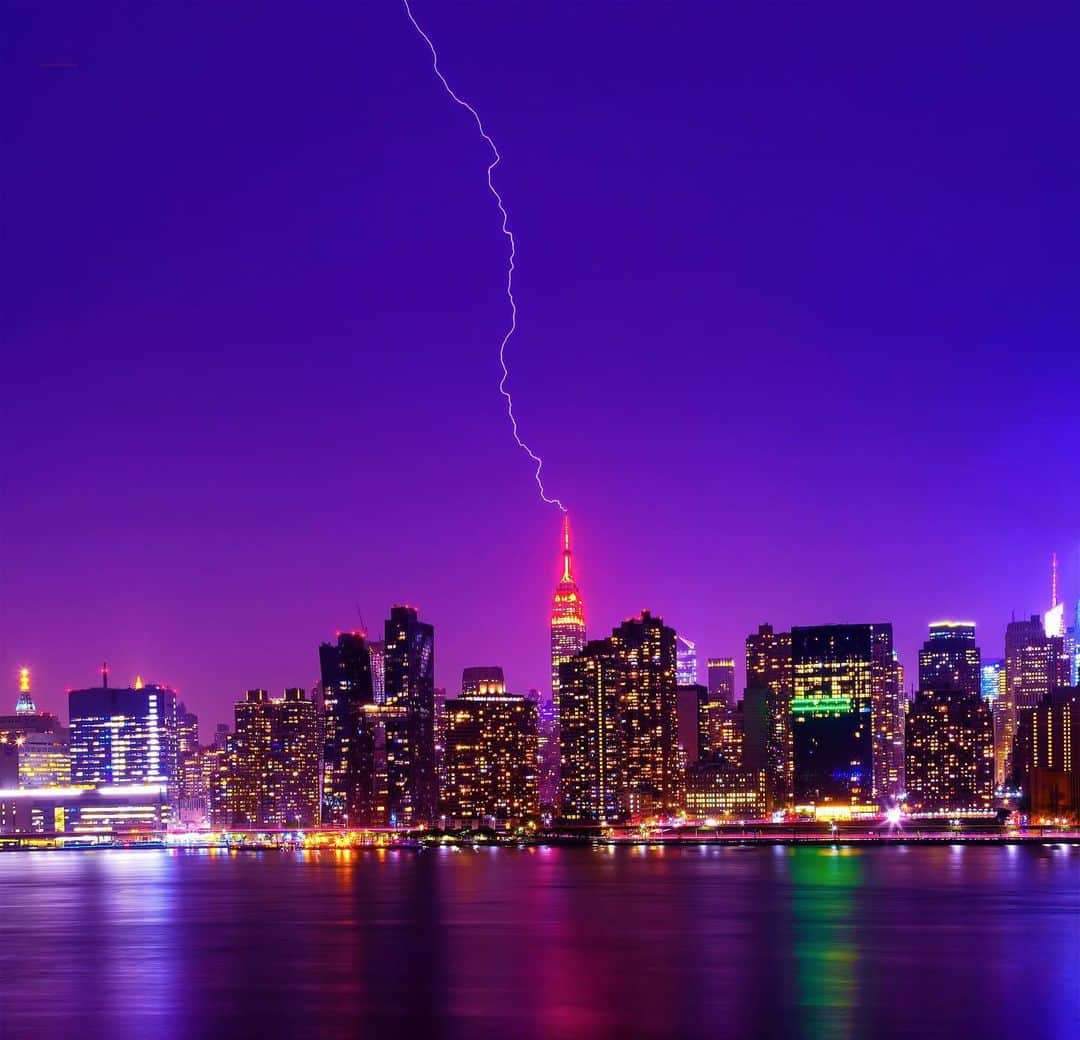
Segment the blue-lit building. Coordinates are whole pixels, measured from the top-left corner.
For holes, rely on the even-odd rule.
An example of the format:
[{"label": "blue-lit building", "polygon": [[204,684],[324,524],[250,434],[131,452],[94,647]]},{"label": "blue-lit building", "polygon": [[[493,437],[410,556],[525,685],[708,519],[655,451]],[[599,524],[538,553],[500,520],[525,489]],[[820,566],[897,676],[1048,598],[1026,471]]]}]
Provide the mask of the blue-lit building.
[{"label": "blue-lit building", "polygon": [[983,660],[980,669],[980,692],[983,699],[992,704],[1003,691],[1005,664],[1004,660]]},{"label": "blue-lit building", "polygon": [[174,796],[178,775],[177,706],[174,690],[158,685],[138,685],[132,688],[110,688],[107,683],[100,687],[71,691],[69,695],[70,747],[70,772],[72,786],[107,788],[157,786],[166,788],[168,796]]}]

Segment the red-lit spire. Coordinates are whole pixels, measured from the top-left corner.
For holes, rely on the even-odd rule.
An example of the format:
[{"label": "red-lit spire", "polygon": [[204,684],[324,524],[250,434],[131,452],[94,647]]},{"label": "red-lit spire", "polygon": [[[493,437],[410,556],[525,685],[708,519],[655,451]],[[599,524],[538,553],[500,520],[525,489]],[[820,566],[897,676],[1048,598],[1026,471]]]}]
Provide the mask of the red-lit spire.
[{"label": "red-lit spire", "polygon": [[1058,566],[1058,558],[1056,552],[1052,553],[1051,568],[1051,609],[1055,608],[1059,603]]},{"label": "red-lit spire", "polygon": [[573,582],[572,571],[572,559],[570,526],[568,513],[563,516],[563,567],[562,582]]}]

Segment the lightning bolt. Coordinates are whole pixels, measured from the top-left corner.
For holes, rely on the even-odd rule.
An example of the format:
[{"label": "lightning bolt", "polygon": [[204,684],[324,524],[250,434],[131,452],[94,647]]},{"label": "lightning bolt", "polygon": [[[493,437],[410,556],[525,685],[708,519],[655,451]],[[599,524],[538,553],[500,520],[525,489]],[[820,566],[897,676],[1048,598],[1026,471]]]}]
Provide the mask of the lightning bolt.
[{"label": "lightning bolt", "polygon": [[473,117],[480,135],[491,150],[493,158],[486,171],[487,184],[501,215],[501,229],[508,242],[509,250],[506,284],[506,295],[510,306],[511,318],[510,326],[502,339],[499,350],[499,361],[502,373],[498,389],[505,400],[515,442],[535,464],[534,478],[543,502],[557,506],[564,514],[567,510],[561,499],[547,495],[542,477],[543,461],[520,435],[512,397],[506,386],[509,378],[509,371],[506,361],[506,346],[517,330],[517,309],[513,289],[513,277],[515,269],[516,245],[514,236],[509,227],[509,217],[502,198],[493,181],[493,171],[500,165],[502,157],[495,143],[486,130],[476,109],[454,92],[440,69],[438,53],[432,41],[418,23],[407,0],[402,0],[406,15],[418,34],[423,39],[431,53],[433,70],[449,97]]}]

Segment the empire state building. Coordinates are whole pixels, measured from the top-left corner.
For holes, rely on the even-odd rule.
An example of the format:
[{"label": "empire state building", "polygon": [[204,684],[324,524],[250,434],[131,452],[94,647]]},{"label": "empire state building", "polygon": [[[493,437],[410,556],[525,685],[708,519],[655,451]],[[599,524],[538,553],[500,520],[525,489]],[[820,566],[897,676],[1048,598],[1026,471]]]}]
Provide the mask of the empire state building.
[{"label": "empire state building", "polygon": [[559,665],[575,657],[584,647],[586,642],[586,628],[584,606],[580,591],[573,577],[570,527],[568,516],[564,516],[562,538],[562,575],[554,594],[552,607],[550,636],[552,679],[552,701],[557,719],[559,700]]}]

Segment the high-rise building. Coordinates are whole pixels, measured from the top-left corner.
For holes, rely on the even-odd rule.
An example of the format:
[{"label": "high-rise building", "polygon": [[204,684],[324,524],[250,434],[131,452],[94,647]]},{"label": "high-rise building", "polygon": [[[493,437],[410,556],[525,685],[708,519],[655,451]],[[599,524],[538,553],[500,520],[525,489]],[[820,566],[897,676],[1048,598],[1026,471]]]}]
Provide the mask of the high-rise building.
[{"label": "high-rise building", "polygon": [[561,817],[568,822],[597,824],[625,818],[623,799],[623,754],[620,703],[623,675],[611,639],[590,641],[577,656],[561,665],[561,716],[559,734],[561,753]]},{"label": "high-rise building", "polygon": [[929,638],[924,643],[919,653],[919,690],[924,691],[959,690],[972,695],[979,694],[981,657],[976,641],[975,624],[969,622],[942,621],[932,623],[929,627]]},{"label": "high-rise building", "polygon": [[722,701],[707,701],[699,707],[698,759],[705,761],[721,761],[735,768],[742,768],[744,760],[744,725],[743,712],[737,707],[730,706]]},{"label": "high-rise building", "polygon": [[709,701],[714,702],[719,701],[733,708],[736,701],[735,662],[733,658],[708,658],[707,665]]},{"label": "high-rise building", "polygon": [[979,693],[943,684],[940,674],[931,674],[937,685],[919,692],[909,709],[905,727],[906,757],[905,772],[908,808],[917,812],[987,811],[992,809],[994,789],[993,721],[991,707]]},{"label": "high-rise building", "polygon": [[980,671],[980,694],[991,705],[1004,693],[1005,673],[1004,659],[996,660],[985,660],[981,662]]},{"label": "high-rise building", "polygon": [[696,644],[681,635],[677,635],[676,652],[676,682],[678,686],[689,686],[696,685],[698,672]]},{"label": "high-rise building", "polygon": [[434,627],[418,619],[417,610],[410,606],[393,606],[384,626],[386,707],[396,709],[397,714],[386,721],[386,757],[389,825],[407,827],[431,823],[437,816],[438,789],[435,754],[434,653]]},{"label": "high-rise building", "polygon": [[461,693],[462,697],[474,696],[480,693],[482,687],[488,692],[494,693],[496,687],[500,687],[504,692],[506,687],[504,672],[501,666],[473,666],[464,668],[462,674]]},{"label": "high-rise building", "polygon": [[995,751],[996,783],[1006,783],[1015,776],[1014,753],[1019,724],[1022,717],[1057,687],[1069,684],[1069,666],[1063,637],[1047,635],[1044,624],[1038,615],[1032,615],[1029,619],[1011,622],[1007,625],[1005,643],[1005,667],[1006,673],[1005,694],[995,705],[995,724],[996,746]]},{"label": "high-rise building", "polygon": [[374,750],[375,738],[371,716],[364,710],[375,705],[370,652],[366,634],[362,632],[347,632],[338,634],[336,643],[323,643],[319,649],[323,710],[322,822],[327,825],[375,826],[383,823],[376,808]]},{"label": "high-rise building", "polygon": [[559,669],[562,663],[571,659],[582,650],[586,642],[586,626],[583,599],[573,575],[570,523],[568,515],[564,514],[562,537],[562,573],[554,594],[552,606],[550,636],[552,696],[557,718],[559,713],[560,675]]},{"label": "high-rise building", "polygon": [[316,705],[306,698],[303,688],[290,688],[281,699],[271,699],[264,689],[249,690],[244,700],[235,705],[235,731],[232,737],[226,810],[229,826],[236,828],[277,828],[310,827],[318,824],[320,808],[319,767],[319,730]]},{"label": "high-rise building", "polygon": [[767,691],[764,708],[768,729],[765,769],[766,802],[770,811],[782,809],[791,803],[793,792],[793,757],[790,703],[793,695],[792,638],[790,632],[776,632],[770,624],[761,624],[757,632],[747,636],[745,646],[746,659],[747,689]]},{"label": "high-rise building", "polygon": [[370,663],[373,698],[375,704],[382,705],[385,701],[385,644],[381,641],[368,641],[368,647]]},{"label": "high-rise building", "polygon": [[103,668],[103,685],[99,687],[70,691],[69,698],[71,781],[73,785],[90,787],[155,786],[166,788],[170,800],[175,799],[178,772],[176,696],[168,687],[148,684],[135,688],[113,688],[108,686],[108,673]]},{"label": "high-rise building", "polygon": [[815,805],[888,806],[903,790],[903,719],[898,671],[893,648],[891,624],[864,624],[793,628],[791,635],[794,683],[791,705],[793,738],[795,802]]},{"label": "high-rise building", "polygon": [[631,819],[674,813],[682,807],[684,778],[680,768],[676,692],[676,633],[646,610],[639,617],[630,619],[613,630],[611,641],[622,675],[619,709],[623,743],[623,779],[626,802]]},{"label": "high-rise building", "polygon": [[[1080,687],[1058,686],[1019,717],[1015,756],[1016,780],[1031,800],[1033,812],[1039,815],[1058,815],[1058,811],[1072,813],[1080,810],[1073,795],[1080,782]],[[1053,805],[1054,791],[1060,804]],[[1060,792],[1071,792],[1064,798]]]},{"label": "high-rise building", "polygon": [[564,778],[561,813],[565,819],[591,822],[639,820],[667,815],[681,808],[685,787],[678,735],[675,631],[647,612],[619,625],[608,639],[591,641],[580,655],[561,666],[561,677],[568,699],[560,731],[561,766]]},{"label": "high-rise building", "polygon": [[201,779],[197,761],[197,755],[199,750],[198,719],[195,713],[188,711],[185,704],[179,703],[177,707],[177,728],[178,792],[180,800],[194,798]]},{"label": "high-rise building", "polygon": [[446,816],[462,820],[475,819],[502,824],[532,820],[539,815],[537,760],[537,704],[526,697],[506,694],[504,682],[500,679],[478,678],[476,690],[446,702],[447,735],[443,811]]},{"label": "high-rise building", "polygon": [[[38,711],[32,697],[30,670],[24,667],[19,670],[18,696],[14,715],[0,716],[0,744],[5,750],[11,775],[10,786],[33,789],[68,785],[70,781],[70,757],[68,728],[62,726],[54,714]],[[10,785],[4,782],[0,787]]]}]

